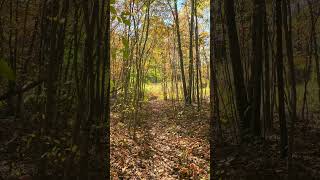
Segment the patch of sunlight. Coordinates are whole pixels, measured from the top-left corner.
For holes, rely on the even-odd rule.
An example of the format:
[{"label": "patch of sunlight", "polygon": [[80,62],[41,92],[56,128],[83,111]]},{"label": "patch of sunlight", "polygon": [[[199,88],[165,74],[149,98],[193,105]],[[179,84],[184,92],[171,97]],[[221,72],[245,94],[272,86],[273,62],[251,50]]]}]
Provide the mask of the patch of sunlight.
[{"label": "patch of sunlight", "polygon": [[145,94],[147,98],[150,97],[155,96],[159,99],[163,99],[163,89],[161,83],[148,83],[150,84],[146,84],[145,87]]}]

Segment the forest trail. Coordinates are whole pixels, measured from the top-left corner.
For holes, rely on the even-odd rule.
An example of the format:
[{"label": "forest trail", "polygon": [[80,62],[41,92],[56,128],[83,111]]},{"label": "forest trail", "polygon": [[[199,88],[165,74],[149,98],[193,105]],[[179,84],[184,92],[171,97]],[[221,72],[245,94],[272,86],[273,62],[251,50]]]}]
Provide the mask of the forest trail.
[{"label": "forest trail", "polygon": [[115,179],[119,178],[130,179],[187,179],[191,178],[196,179],[207,179],[209,170],[209,143],[206,138],[209,129],[208,118],[208,111],[197,112],[196,108],[192,107],[185,108],[185,107],[174,105],[170,101],[154,100],[144,104],[140,113],[140,126],[137,130],[135,142],[128,132],[127,121],[122,120],[120,114],[116,112],[111,113],[111,164],[112,166],[111,171],[112,175]]}]

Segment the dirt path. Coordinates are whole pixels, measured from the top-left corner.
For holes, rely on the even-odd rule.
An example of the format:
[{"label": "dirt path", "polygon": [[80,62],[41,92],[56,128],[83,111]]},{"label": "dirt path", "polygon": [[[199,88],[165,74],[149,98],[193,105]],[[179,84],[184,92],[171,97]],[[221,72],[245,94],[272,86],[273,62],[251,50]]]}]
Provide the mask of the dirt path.
[{"label": "dirt path", "polygon": [[209,144],[205,137],[206,137],[208,129],[208,120],[206,111],[198,113],[195,108],[185,108],[177,106],[173,106],[170,102],[160,101],[154,100],[144,105],[140,114],[140,127],[137,131],[137,140],[135,141],[128,135],[128,127],[126,121],[121,119],[119,113],[112,113],[111,132],[111,154],[112,174],[115,179],[164,179],[168,180],[173,179],[208,179],[209,163]]}]

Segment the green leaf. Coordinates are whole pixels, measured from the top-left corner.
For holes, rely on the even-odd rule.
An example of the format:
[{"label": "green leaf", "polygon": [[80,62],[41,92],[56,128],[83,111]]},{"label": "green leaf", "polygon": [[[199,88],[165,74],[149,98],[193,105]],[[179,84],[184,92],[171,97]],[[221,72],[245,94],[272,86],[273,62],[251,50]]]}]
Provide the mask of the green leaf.
[{"label": "green leaf", "polygon": [[122,18],[122,21],[125,25],[130,26],[131,23],[129,22],[131,21],[125,18]]},{"label": "green leaf", "polygon": [[130,12],[128,11],[124,11],[120,14],[123,16],[129,16],[130,14]]},{"label": "green leaf", "polygon": [[117,20],[120,22],[123,20],[118,16],[117,15]]},{"label": "green leaf", "polygon": [[114,6],[110,6],[110,12],[113,14],[117,14],[117,12]]},{"label": "green leaf", "polygon": [[131,22],[130,24],[130,19],[128,19],[128,14],[125,14],[128,12],[122,12],[121,15],[121,19],[124,24],[128,26],[130,26]]},{"label": "green leaf", "polygon": [[129,53],[129,42],[126,38],[122,38],[122,42],[124,46],[123,50],[122,48],[123,53],[123,57],[124,59],[128,59],[130,54]]},{"label": "green leaf", "polygon": [[110,83],[111,90],[115,85],[115,84],[113,80],[111,80]]},{"label": "green leaf", "polygon": [[129,48],[129,44],[128,39],[127,40],[124,36],[122,39],[123,46],[124,44],[125,49],[128,49]]},{"label": "green leaf", "polygon": [[117,18],[116,17],[114,14],[111,18],[112,22],[113,21]]},{"label": "green leaf", "polygon": [[116,49],[113,49],[111,52],[111,59],[116,59],[116,54],[117,56]]},{"label": "green leaf", "polygon": [[3,60],[0,59],[0,76],[1,76],[9,80],[15,81],[13,80],[15,80],[15,76],[14,73],[7,63]]},{"label": "green leaf", "polygon": [[115,0],[110,0],[110,4],[115,4]]}]

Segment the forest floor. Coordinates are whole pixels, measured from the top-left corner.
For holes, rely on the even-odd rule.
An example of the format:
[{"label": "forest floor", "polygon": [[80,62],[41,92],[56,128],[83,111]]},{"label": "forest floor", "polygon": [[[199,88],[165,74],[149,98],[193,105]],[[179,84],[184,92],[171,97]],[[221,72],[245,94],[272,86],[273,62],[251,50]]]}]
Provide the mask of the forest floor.
[{"label": "forest floor", "polygon": [[320,140],[319,142],[320,134],[320,110],[309,112],[309,120],[302,121],[301,118],[297,121],[294,139],[293,158],[293,165],[292,176],[288,178],[287,159],[280,159],[279,144],[280,140],[279,135],[278,121],[276,119],[274,123],[275,128],[272,133],[266,136],[265,141],[261,139],[257,139],[252,143],[237,145],[231,142],[231,134],[224,134],[225,143],[217,145],[217,152],[218,172],[215,173],[216,177],[223,179],[235,179],[239,180],[244,179],[275,180],[284,180],[288,179],[293,180],[297,179],[312,180],[320,179]]},{"label": "forest floor", "polygon": [[[196,107],[186,107],[178,105],[173,105],[170,101],[154,100],[144,104],[139,114],[140,125],[137,129],[136,140],[134,140],[133,135],[128,133],[127,118],[122,118],[119,112],[112,112],[111,129],[111,163],[112,167],[111,172],[114,179],[209,179],[209,142],[207,141],[209,124],[209,111],[205,107],[203,111],[198,112]],[[235,142],[231,134],[230,127],[224,127],[224,134],[223,135],[224,143],[217,145],[217,172],[215,172],[215,179],[234,179],[239,180],[243,179],[262,180],[311,179],[320,179],[320,113],[318,109],[309,113],[308,121],[299,120],[296,124],[293,159],[293,176],[288,178],[287,162],[286,158],[281,159],[279,149],[279,131],[277,118],[274,122],[275,127],[271,133],[267,134],[265,139],[257,139],[250,143],[240,145]]]},{"label": "forest floor", "polygon": [[[114,106],[111,116],[111,173],[114,179],[161,179],[165,180],[182,179],[209,179],[209,143],[207,138],[209,130],[209,114],[208,105],[204,104],[199,112],[195,106],[188,107],[169,101],[154,100],[143,103],[138,115],[139,125],[136,129],[136,139],[129,130],[130,119],[125,117]],[[247,144],[238,145],[233,138],[230,127],[223,126],[223,135],[224,143],[217,146],[217,172],[215,172],[215,179],[232,179],[239,180],[243,179],[264,180],[302,179],[307,180],[320,179],[320,109],[310,110],[307,120],[298,119],[296,126],[293,157],[294,167],[294,178],[288,178],[286,159],[281,159],[279,155],[279,131],[277,119],[275,119],[273,132],[267,135],[265,140],[259,139]],[[30,160],[31,154],[19,159],[19,144],[24,145],[21,138],[26,136],[22,132],[31,132],[32,127],[26,126],[18,128],[15,121],[7,117],[0,119],[0,178],[14,172],[19,176],[25,174],[32,174],[35,168],[34,160]],[[10,171],[10,162],[14,162],[13,166]],[[18,136],[17,132],[22,133]]]},{"label": "forest floor", "polygon": [[210,162],[209,147],[209,143],[207,140],[209,130],[208,115],[208,110],[197,111],[196,107],[185,107],[177,105],[173,105],[171,101],[153,100],[144,104],[139,112],[139,126],[136,131],[136,139],[128,130],[128,120],[121,118],[121,114],[116,112],[112,112],[111,117],[111,172],[114,179],[161,179],[165,180],[178,179],[208,179]]}]

